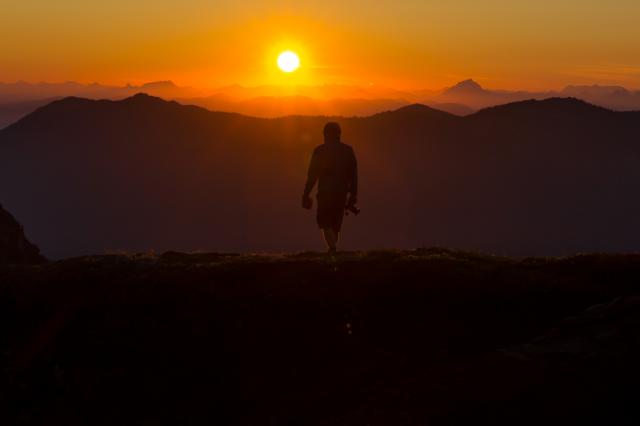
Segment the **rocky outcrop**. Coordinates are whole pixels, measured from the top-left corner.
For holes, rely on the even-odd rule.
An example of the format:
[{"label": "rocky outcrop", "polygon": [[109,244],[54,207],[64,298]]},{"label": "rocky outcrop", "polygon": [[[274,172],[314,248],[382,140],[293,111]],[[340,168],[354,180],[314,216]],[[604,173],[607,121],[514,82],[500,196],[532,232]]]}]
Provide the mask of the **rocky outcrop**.
[{"label": "rocky outcrop", "polygon": [[41,255],[38,247],[27,240],[22,225],[8,212],[0,204],[0,265],[9,264],[35,264],[43,262],[47,260]]}]

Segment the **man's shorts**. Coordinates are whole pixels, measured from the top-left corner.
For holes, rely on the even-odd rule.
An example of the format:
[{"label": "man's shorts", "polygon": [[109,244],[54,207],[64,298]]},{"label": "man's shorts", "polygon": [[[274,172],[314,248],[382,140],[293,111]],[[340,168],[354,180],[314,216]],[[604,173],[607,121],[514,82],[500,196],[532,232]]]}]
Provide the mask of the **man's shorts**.
[{"label": "man's shorts", "polygon": [[347,193],[327,193],[317,193],[317,199],[318,203],[317,210],[317,224],[320,229],[332,229],[336,232],[340,232],[344,215],[347,198]]}]

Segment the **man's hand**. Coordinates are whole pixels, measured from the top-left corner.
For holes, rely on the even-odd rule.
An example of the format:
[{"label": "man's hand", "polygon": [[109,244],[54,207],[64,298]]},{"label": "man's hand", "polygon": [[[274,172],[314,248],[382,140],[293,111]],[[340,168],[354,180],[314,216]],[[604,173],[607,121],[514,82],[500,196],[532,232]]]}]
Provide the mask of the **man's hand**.
[{"label": "man's hand", "polygon": [[305,193],[302,197],[302,207],[307,210],[309,210],[312,208],[313,204],[313,200],[306,194]]}]

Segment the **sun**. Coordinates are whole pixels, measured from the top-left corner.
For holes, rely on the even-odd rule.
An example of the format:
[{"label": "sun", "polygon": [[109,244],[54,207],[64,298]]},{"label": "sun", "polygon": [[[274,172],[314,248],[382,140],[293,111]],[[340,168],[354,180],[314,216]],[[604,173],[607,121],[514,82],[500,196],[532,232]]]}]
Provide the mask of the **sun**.
[{"label": "sun", "polygon": [[296,71],[300,65],[300,61],[298,56],[295,52],[287,50],[283,52],[278,56],[277,63],[278,67],[284,72],[289,73]]}]

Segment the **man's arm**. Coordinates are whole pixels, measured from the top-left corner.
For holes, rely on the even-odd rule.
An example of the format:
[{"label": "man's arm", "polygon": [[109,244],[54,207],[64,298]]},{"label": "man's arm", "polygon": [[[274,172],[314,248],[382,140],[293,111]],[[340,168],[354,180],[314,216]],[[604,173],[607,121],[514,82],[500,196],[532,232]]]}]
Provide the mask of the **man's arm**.
[{"label": "man's arm", "polygon": [[351,177],[349,190],[351,199],[355,205],[355,203],[357,201],[358,189],[358,171],[357,160],[354,152],[351,148],[351,157],[352,155],[351,164],[351,168],[350,175]]},{"label": "man's arm", "polygon": [[314,150],[309,166],[307,176],[306,184],[304,189],[303,198],[308,198],[319,177],[319,172],[318,157],[317,150]]}]

